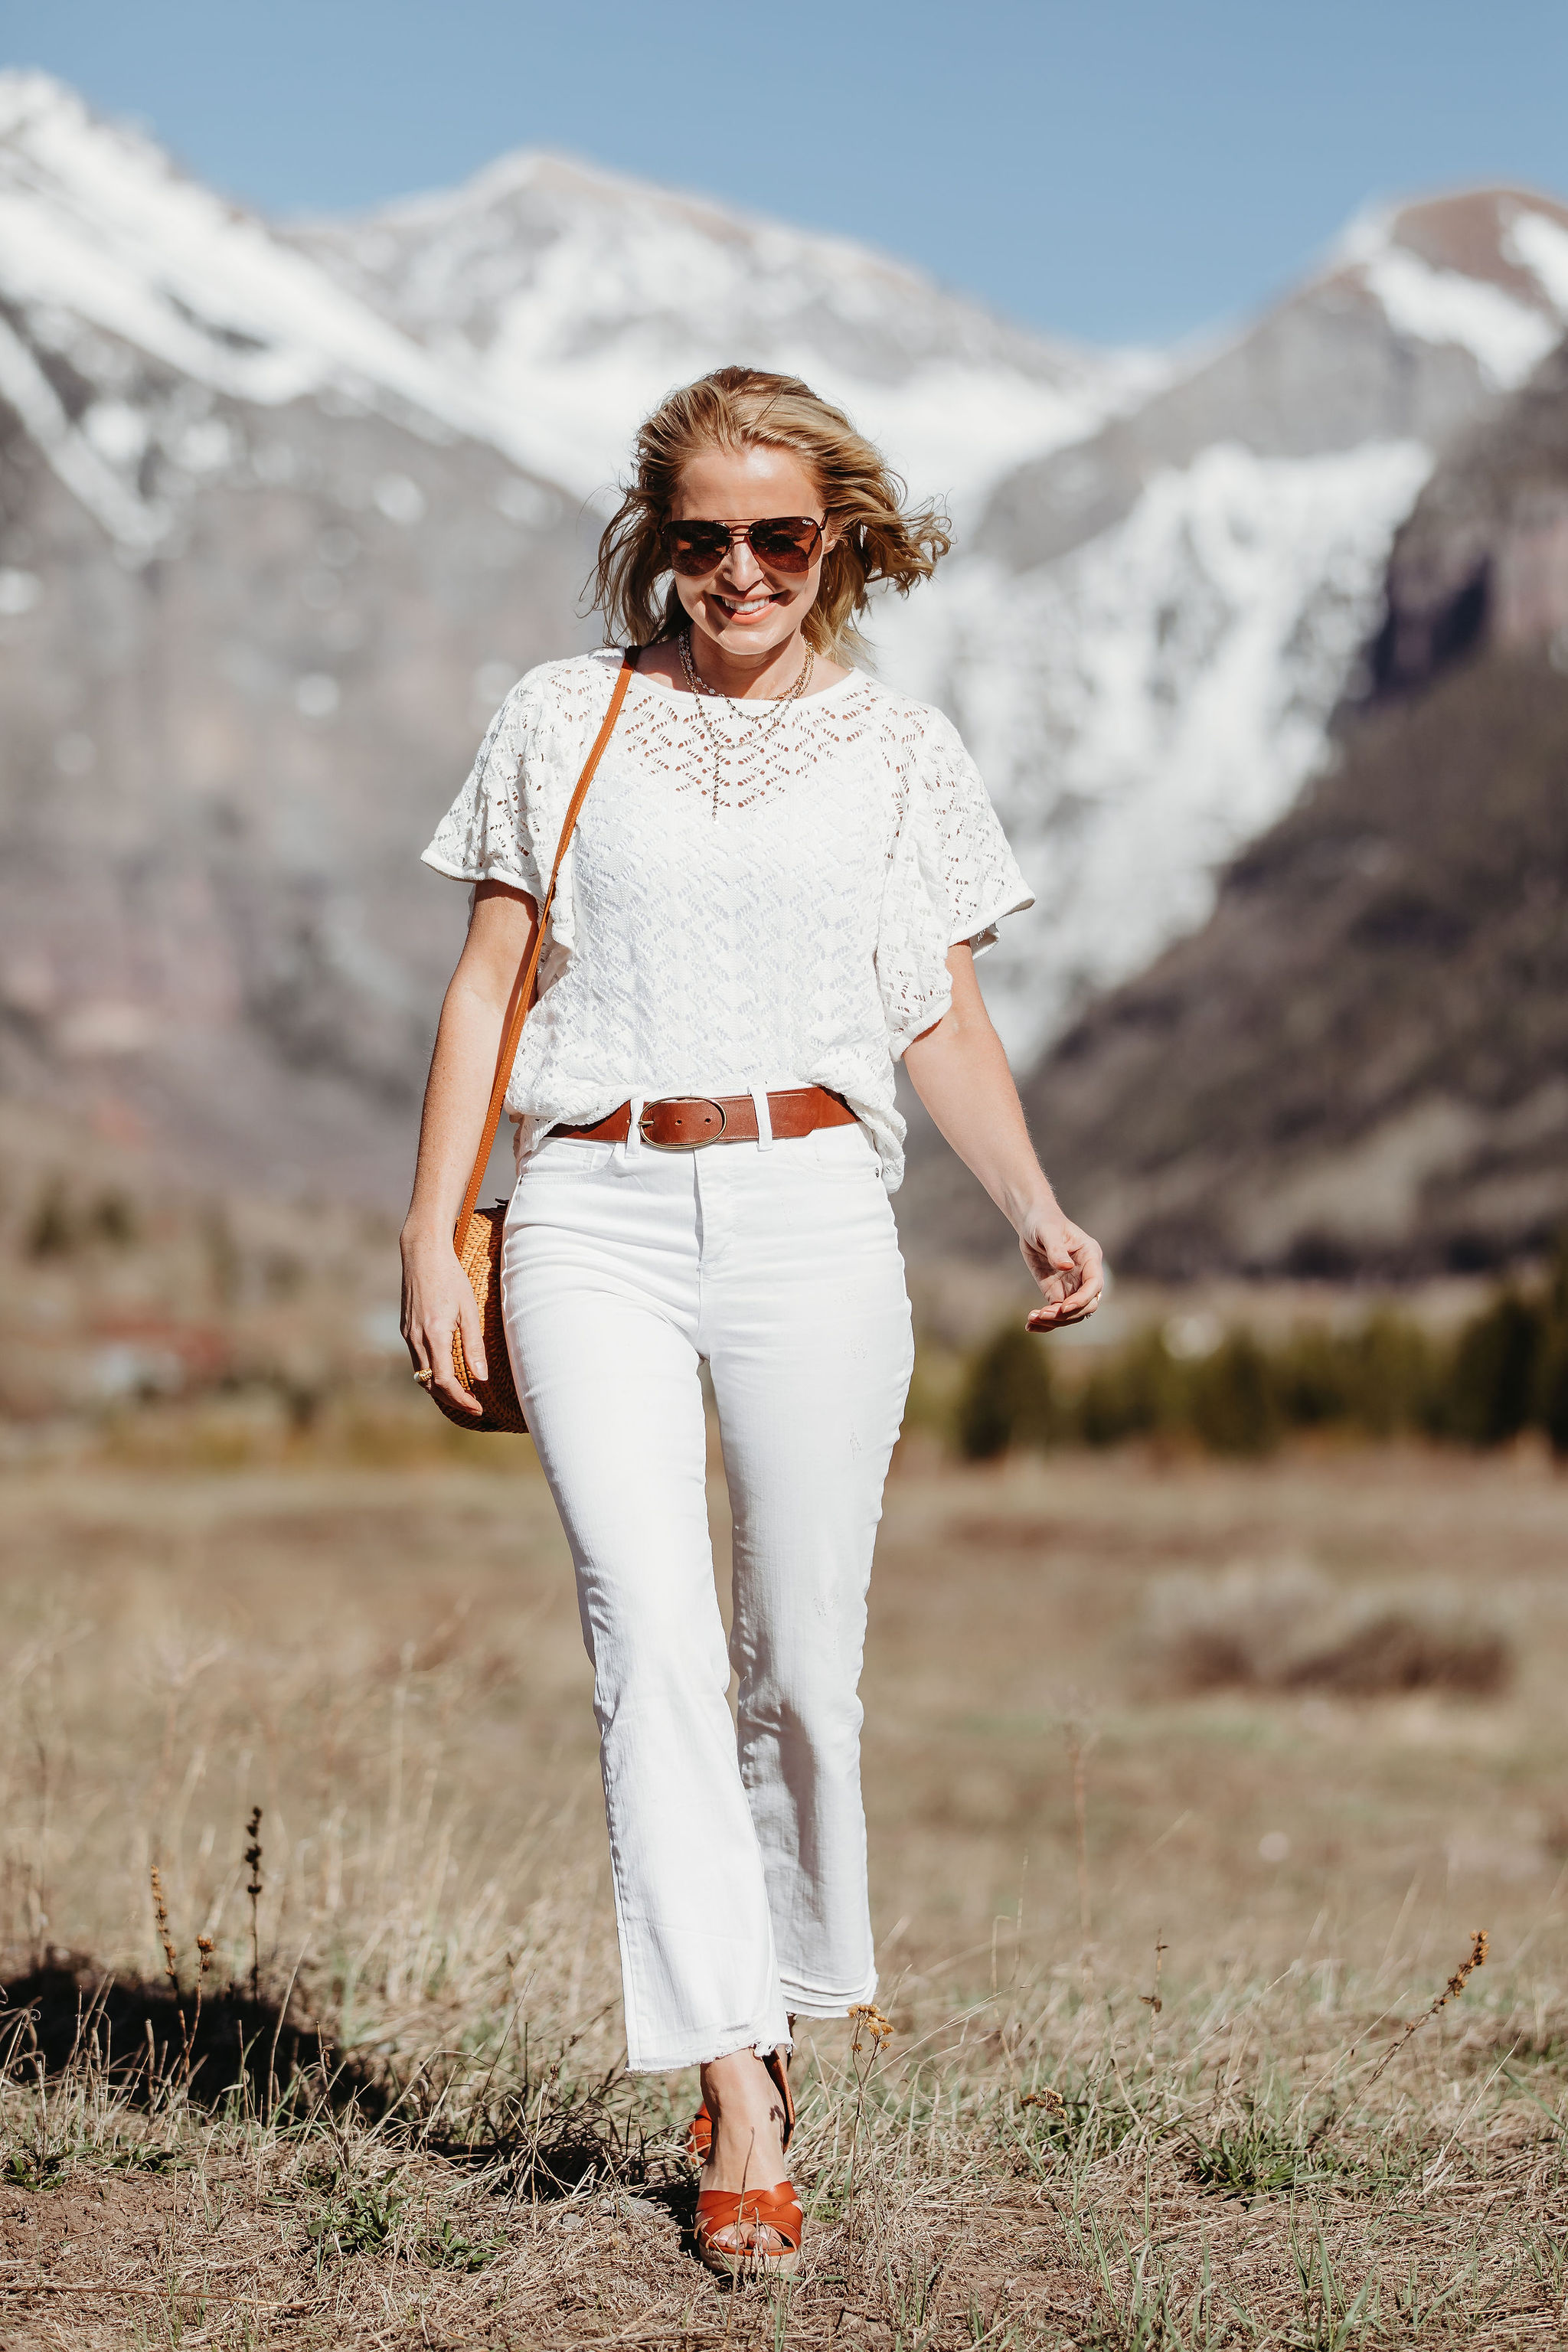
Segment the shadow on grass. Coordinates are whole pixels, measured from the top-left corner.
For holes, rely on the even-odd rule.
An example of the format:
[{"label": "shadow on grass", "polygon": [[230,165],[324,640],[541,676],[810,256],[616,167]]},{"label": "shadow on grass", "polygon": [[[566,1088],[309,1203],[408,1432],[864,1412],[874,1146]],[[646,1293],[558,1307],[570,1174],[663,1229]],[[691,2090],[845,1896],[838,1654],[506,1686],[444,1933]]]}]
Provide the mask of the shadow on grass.
[{"label": "shadow on grass", "polygon": [[213,2119],[237,2116],[306,2129],[327,2116],[353,2119],[462,2168],[489,2172],[497,2189],[521,2202],[553,2202],[601,2193],[659,2205],[688,2230],[694,2214],[695,2179],[670,2141],[649,2137],[618,2066],[605,2075],[575,2080],[564,2068],[564,2052],[536,2071],[496,2084],[494,2064],[475,2082],[472,2062],[440,2052],[410,2066],[343,2050],[297,2002],[230,1986],[196,1996],[166,1982],[105,1974],[83,1956],[56,1953],[47,1963],[0,1980],[0,2074],[23,2085],[93,2082],[131,2108],[151,2110],[179,2102]]},{"label": "shadow on grass", "polygon": [[322,2029],[289,2004],[229,1989],[205,1993],[201,2000],[165,1983],[105,1975],[76,1956],[56,1957],[47,1964],[0,1981],[0,2068],[23,2080],[41,2074],[46,2081],[89,2071],[132,2105],[152,2106],[176,2091],[208,2111],[238,2106],[245,2112],[269,2117],[308,2083],[335,2106],[361,2104],[372,2114],[385,2112],[388,2092],[338,2053]]}]

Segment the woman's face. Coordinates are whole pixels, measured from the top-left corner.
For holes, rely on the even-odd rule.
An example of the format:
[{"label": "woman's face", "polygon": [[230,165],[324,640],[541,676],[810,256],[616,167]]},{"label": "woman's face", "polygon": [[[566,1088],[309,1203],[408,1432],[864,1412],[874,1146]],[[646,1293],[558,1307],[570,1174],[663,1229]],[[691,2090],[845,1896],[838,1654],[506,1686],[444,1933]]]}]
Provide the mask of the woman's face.
[{"label": "woman's face", "polygon": [[[696,579],[675,574],[678,595],[694,627],[732,655],[753,658],[783,646],[801,627],[817,595],[823,559],[841,534],[828,527],[809,572],[795,576],[768,572],[755,558],[747,541],[736,540],[712,573]],[[787,516],[806,516],[823,524],[826,510],[818,485],[793,452],[767,446],[712,446],[690,460],[681,473],[670,510],[671,520],[704,520],[736,524]]]}]

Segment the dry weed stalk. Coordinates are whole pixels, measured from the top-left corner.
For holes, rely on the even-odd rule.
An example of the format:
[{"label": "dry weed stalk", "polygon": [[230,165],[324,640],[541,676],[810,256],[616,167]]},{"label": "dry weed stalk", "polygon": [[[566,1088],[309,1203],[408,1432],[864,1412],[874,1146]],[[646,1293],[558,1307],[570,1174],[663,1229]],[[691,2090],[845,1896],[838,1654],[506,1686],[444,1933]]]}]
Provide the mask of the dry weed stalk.
[{"label": "dry weed stalk", "polygon": [[1427,2009],[1407,2022],[1401,2034],[1386,2052],[1371,2076],[1362,2095],[1363,2098],[1369,2094],[1393,2060],[1420,2028],[1456,1998],[1462,1994],[1471,1975],[1487,1961],[1489,1951],[1489,1934],[1485,1928],[1473,1931],[1470,1951],[1449,1978],[1443,1990],[1432,2000]]},{"label": "dry weed stalk", "polygon": [[165,1972],[174,1993],[182,2042],[182,2080],[188,2090],[192,2067],[192,2031],[188,2026],[184,2008],[178,1972],[177,1957],[159,1864],[153,1863],[150,1874],[155,1919],[165,1962]]},{"label": "dry weed stalk", "polygon": [[847,2013],[852,2026],[850,2054],[856,2084],[856,2103],[849,2157],[847,2200],[853,2200],[866,2094],[878,2060],[890,2044],[894,2029],[891,2021],[875,2002],[853,2004]]},{"label": "dry weed stalk", "polygon": [[1150,2024],[1152,2037],[1155,2022],[1163,2011],[1163,2000],[1160,1990],[1163,1955],[1169,1948],[1163,1940],[1157,1937],[1154,1948],[1154,1964],[1153,1989],[1151,1994],[1140,1996],[1140,2000],[1151,2011]]},{"label": "dry weed stalk", "polygon": [[262,1849],[259,1841],[259,1829],[262,1818],[262,1808],[255,1805],[247,1826],[247,1845],[243,1857],[250,1874],[247,1889],[250,1905],[252,1940],[251,1993],[253,2004],[259,2002],[259,1961],[258,1902],[263,1890],[261,1871]]},{"label": "dry weed stalk", "polygon": [[153,1862],[150,1874],[155,1920],[165,1960],[165,1971],[177,2000],[180,1991],[176,1956],[163,1888],[160,1866]]},{"label": "dry weed stalk", "polygon": [[[198,1934],[195,1939],[198,1959],[195,2007],[191,2033],[193,2044],[198,2036],[205,1981],[213,1961],[215,1948],[214,1938],[206,1934]],[[187,2056],[187,2081],[189,2069]]]},{"label": "dry weed stalk", "polygon": [[[1365,2101],[1385,2071],[1421,2027],[1463,1993],[1472,1974],[1488,1961],[1489,1948],[1489,1932],[1483,1928],[1472,1931],[1471,1948],[1428,2006],[1406,2022],[1401,2033],[1384,2054],[1347,2113]],[[1344,2116],[1332,2105],[1305,2144],[1308,2156]],[[1354,2057],[1354,2044],[1348,2054]]]}]

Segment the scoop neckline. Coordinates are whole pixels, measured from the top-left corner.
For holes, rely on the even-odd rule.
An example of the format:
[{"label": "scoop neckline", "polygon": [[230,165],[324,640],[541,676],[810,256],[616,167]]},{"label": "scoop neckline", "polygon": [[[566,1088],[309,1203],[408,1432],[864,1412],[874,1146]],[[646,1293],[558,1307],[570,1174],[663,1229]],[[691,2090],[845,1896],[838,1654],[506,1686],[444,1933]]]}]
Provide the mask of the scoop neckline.
[{"label": "scoop neckline", "polygon": [[[829,700],[866,679],[867,674],[851,667],[846,677],[817,691],[800,696],[793,707],[799,710],[805,710]],[[699,705],[699,697],[657,684],[635,669],[631,681],[658,698],[676,706],[689,705],[694,714]],[[770,698],[755,706],[759,709],[777,709],[786,698]],[[717,700],[746,707],[740,698],[717,696]]]}]

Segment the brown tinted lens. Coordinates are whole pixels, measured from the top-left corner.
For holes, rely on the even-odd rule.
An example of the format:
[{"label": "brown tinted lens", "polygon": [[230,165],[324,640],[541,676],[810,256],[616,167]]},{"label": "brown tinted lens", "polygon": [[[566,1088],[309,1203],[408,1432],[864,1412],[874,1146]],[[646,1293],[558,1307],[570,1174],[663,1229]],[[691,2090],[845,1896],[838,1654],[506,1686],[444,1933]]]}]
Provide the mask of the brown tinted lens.
[{"label": "brown tinted lens", "polygon": [[819,526],[809,518],[776,518],[752,524],[748,536],[753,553],[760,562],[785,573],[802,573],[809,569],[822,534]]},{"label": "brown tinted lens", "polygon": [[685,576],[698,576],[711,572],[721,562],[728,550],[731,536],[726,527],[708,520],[668,524],[665,534],[667,550],[673,570]]}]

